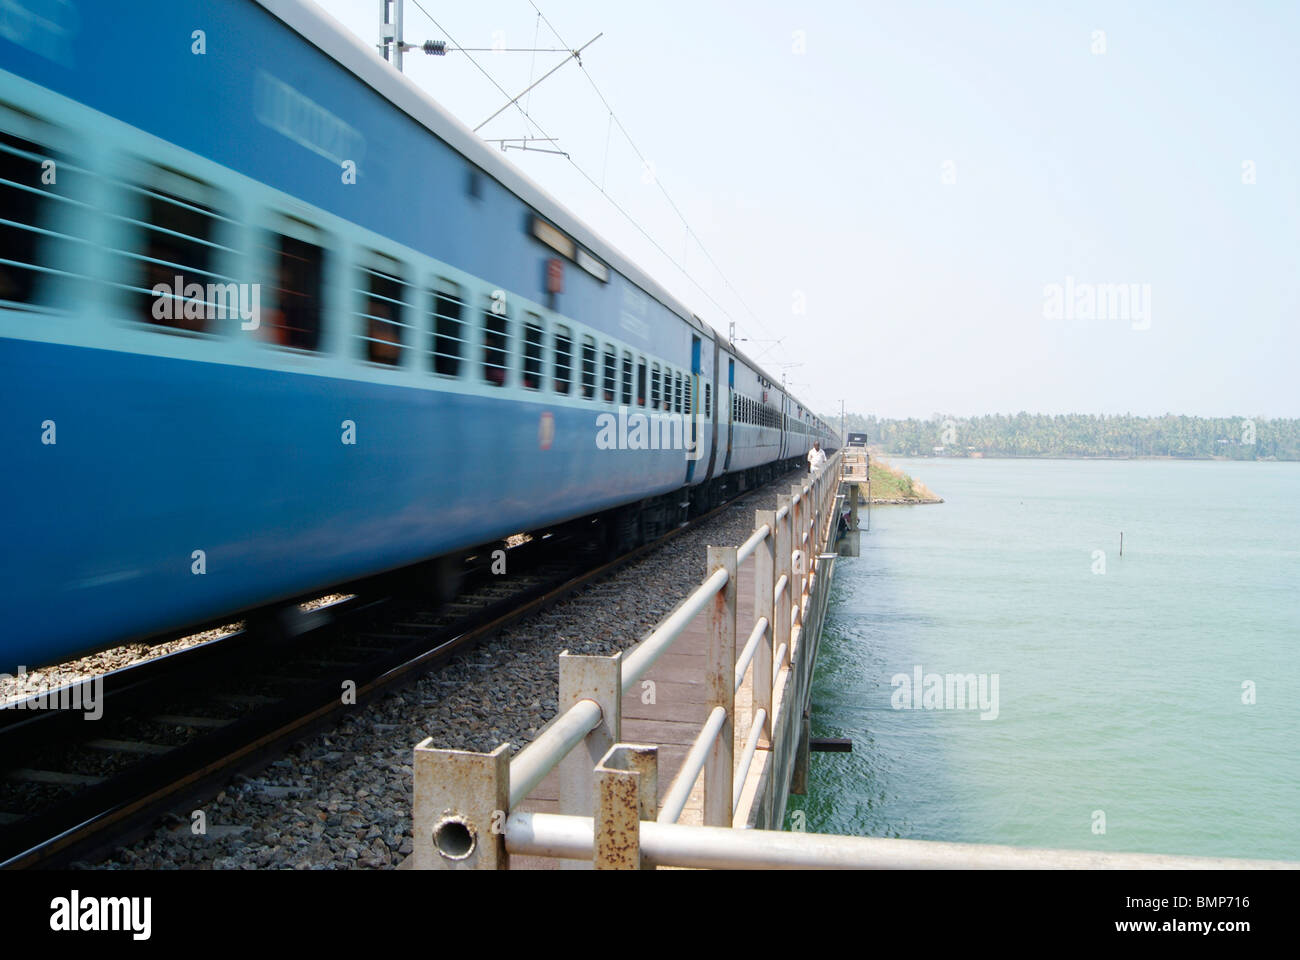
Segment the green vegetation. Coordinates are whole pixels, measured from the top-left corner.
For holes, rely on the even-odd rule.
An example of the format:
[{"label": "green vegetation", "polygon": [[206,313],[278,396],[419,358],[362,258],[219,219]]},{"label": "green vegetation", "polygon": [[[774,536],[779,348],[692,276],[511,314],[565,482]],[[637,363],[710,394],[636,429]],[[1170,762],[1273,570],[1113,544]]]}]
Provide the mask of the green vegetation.
[{"label": "green vegetation", "polygon": [[[1213,418],[1167,415],[1161,417],[1105,416],[1074,414],[1052,416],[1022,413],[1014,415],[989,415],[966,418],[936,414],[931,419],[883,419],[850,414],[845,421],[847,431],[866,431],[871,443],[887,453],[904,456],[1078,457],[1166,457],[1191,459],[1300,460],[1300,419]],[[838,416],[828,416],[827,421],[838,426]]]},{"label": "green vegetation", "polygon": [[[925,484],[915,480],[909,475],[873,454],[869,465],[870,493],[873,502],[889,501],[942,502]],[[868,488],[866,484],[858,483],[865,503]]]}]

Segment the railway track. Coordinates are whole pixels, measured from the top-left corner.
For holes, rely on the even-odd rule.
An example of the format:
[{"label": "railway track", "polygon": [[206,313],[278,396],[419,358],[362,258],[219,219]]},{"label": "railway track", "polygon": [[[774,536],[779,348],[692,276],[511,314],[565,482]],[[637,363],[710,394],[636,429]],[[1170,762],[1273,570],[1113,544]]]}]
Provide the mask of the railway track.
[{"label": "railway track", "polygon": [[562,536],[532,540],[507,551],[510,578],[493,577],[484,564],[468,573],[464,588],[453,602],[434,606],[394,587],[405,581],[389,578],[370,590],[310,611],[284,610],[272,637],[257,627],[82,682],[102,682],[102,719],[89,723],[78,710],[0,710],[0,868],[54,868],[102,854],[147,833],[160,815],[213,792],[232,777],[263,767],[294,743],[395,686],[413,681],[460,651],[598,581],[727,508],[732,500],[611,561],[595,560],[577,542]]}]

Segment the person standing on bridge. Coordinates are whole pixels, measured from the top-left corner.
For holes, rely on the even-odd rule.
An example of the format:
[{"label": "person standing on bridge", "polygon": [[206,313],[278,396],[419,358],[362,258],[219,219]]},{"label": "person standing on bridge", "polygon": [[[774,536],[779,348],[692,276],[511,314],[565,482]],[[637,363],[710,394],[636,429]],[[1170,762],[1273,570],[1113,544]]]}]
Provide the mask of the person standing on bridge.
[{"label": "person standing on bridge", "polygon": [[820,448],[820,442],[816,441],[807,455],[810,475],[815,473],[824,466],[827,458]]}]

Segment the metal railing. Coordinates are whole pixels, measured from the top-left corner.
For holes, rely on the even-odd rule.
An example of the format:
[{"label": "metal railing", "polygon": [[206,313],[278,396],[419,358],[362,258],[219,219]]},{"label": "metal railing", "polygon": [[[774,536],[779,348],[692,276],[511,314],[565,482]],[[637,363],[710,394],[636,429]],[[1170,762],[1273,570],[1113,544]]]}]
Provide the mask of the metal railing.
[{"label": "metal railing", "polygon": [[[599,805],[602,776],[611,783],[629,775],[647,783],[658,783],[657,748],[620,745],[622,696],[636,688],[657,661],[673,647],[697,616],[707,617],[706,717],[659,809],[656,790],[636,801],[639,811],[662,825],[676,825],[703,775],[703,824],[720,827],[767,825],[784,815],[784,787],[805,731],[801,715],[812,665],[811,643],[802,642],[806,624],[821,620],[831,557],[820,550],[834,532],[841,457],[837,452],[816,472],[779,497],[777,510],[757,511],[755,532],[738,547],[708,547],[708,577],[630,652],[609,657],[560,656],[560,713],[520,752],[505,762],[507,744],[488,755],[433,749],[427,740],[416,748],[416,835],[414,867],[504,866],[514,848],[509,836],[512,813],[551,771],[559,770],[561,816],[591,818]],[[755,587],[753,625],[737,655],[737,571],[752,558]],[[749,733],[735,763],[736,696],[749,677],[752,696]]]},{"label": "metal railing", "polygon": [[[503,869],[515,855],[558,859],[564,866],[635,869],[663,866],[706,868],[1127,868],[1132,869],[1297,866],[1276,862],[1055,850],[782,832],[788,787],[800,793],[807,772],[810,688],[835,554],[822,552],[836,534],[843,485],[853,485],[837,452],[822,470],[779,497],[777,510],[756,512],[754,533],[739,547],[709,547],[706,580],[631,651],[609,657],[560,655],[560,713],[511,760],[507,743],[488,754],[436,749],[427,740],[415,749],[414,855],[407,866],[440,869]],[[658,746],[621,743],[621,702],[700,615],[706,616],[706,716],[660,806]],[[751,558],[754,581],[753,625],[737,654],[737,572]],[[518,807],[553,769],[559,772],[559,813],[537,813]],[[736,697],[750,679],[749,731],[736,759]],[[701,776],[703,780],[700,824],[679,823]]]}]

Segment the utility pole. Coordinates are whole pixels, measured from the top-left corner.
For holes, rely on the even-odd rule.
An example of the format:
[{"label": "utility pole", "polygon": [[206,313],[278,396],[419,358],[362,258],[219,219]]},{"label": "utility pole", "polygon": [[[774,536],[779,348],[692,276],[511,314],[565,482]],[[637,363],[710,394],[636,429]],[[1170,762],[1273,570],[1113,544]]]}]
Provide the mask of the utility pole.
[{"label": "utility pole", "polygon": [[381,28],[380,45],[384,59],[391,62],[400,73],[403,69],[403,14],[404,0],[380,0],[381,8]]}]

